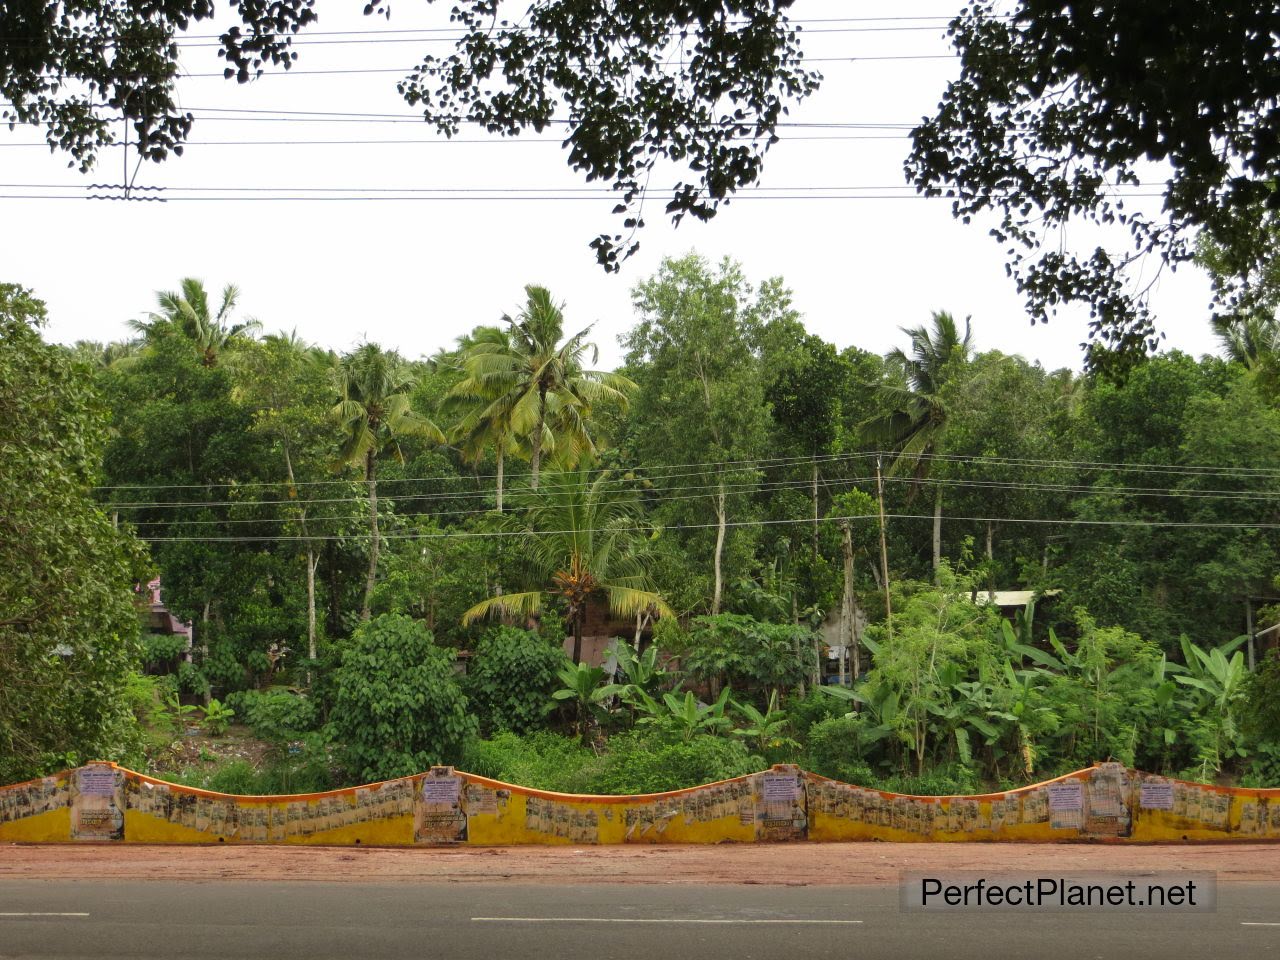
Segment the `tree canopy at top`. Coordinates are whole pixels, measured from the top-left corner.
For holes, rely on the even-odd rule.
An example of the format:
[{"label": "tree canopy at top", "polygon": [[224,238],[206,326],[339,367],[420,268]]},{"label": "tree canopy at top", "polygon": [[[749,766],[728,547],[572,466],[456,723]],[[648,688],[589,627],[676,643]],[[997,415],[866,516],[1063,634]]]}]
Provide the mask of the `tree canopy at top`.
[{"label": "tree canopy at top", "polygon": [[[611,270],[636,249],[645,185],[658,162],[666,160],[688,172],[688,179],[674,183],[665,210],[677,221],[686,214],[706,220],[739,188],[754,183],[786,109],[816,90],[820,77],[802,67],[797,32],[784,15],[793,0],[644,0],[622,4],[612,0],[543,0],[529,5],[498,0],[457,0],[450,18],[462,28],[452,55],[428,56],[399,85],[400,94],[442,132],[451,136],[466,122],[509,137],[526,130],[564,129],[569,164],[589,180],[606,180],[619,195],[624,233],[600,235],[591,243],[601,264]],[[0,109],[0,119],[44,126],[50,146],[68,152],[83,171],[92,167],[101,148],[118,142],[113,124],[122,116],[130,124],[139,156],[156,161],[181,152],[195,120],[174,95],[179,69],[178,35],[193,23],[215,17],[213,0],[157,0],[145,4],[87,0],[13,0],[0,7],[0,64],[0,94],[11,104]],[[287,69],[297,60],[291,37],[318,19],[313,0],[231,0],[240,21],[224,28],[219,39],[226,77],[247,83],[269,64]],[[390,15],[389,4],[371,0],[363,12]],[[498,16],[514,7],[515,22]]]},{"label": "tree canopy at top", "polygon": [[[1090,305],[1091,361],[1096,368],[1154,350],[1159,338],[1139,276],[1147,253],[1175,266],[1194,257],[1197,232],[1226,250],[1236,282],[1217,290],[1224,307],[1242,294],[1250,277],[1264,270],[1275,245],[1267,229],[1280,209],[1280,69],[1280,9],[1265,0],[1188,0],[1171,4],[1104,2],[1065,5],[1044,0],[975,0],[951,23],[950,36],[961,57],[961,75],[947,87],[935,115],[917,127],[906,173],[925,195],[953,197],[953,213],[964,220],[993,211],[998,223],[991,233],[1008,248],[1009,265],[1033,321],[1043,321],[1061,304],[1079,300]],[[1122,226],[1130,235],[1129,250],[1074,254],[1065,246],[1065,227],[1080,220]],[[1158,216],[1141,212],[1125,199],[1156,185],[1164,205]]]}]

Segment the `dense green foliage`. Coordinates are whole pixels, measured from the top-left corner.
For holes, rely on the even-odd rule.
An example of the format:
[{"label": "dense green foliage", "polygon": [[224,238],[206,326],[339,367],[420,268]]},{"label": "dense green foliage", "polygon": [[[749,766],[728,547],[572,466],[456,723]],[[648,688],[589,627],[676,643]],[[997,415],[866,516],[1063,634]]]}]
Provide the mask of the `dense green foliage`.
[{"label": "dense green foliage", "polygon": [[552,708],[551,695],[558,685],[558,672],[564,661],[563,651],[532,632],[503,626],[487,630],[475,647],[463,683],[472,714],[487,734],[505,730],[524,733],[542,724]]},{"label": "dense green foliage", "polygon": [[140,654],[138,613],[131,585],[146,578],[142,548],[130,534],[116,529],[90,493],[101,474],[101,456],[106,437],[106,410],[88,369],[72,362],[61,349],[43,343],[37,328],[45,319],[44,305],[21,287],[0,283],[0,692],[0,781],[8,781],[97,758],[132,758],[140,749],[135,720],[123,694]]},{"label": "dense green foliage", "polygon": [[353,634],[336,673],[336,697],[330,723],[347,769],[366,781],[382,780],[421,771],[433,765],[455,761],[475,726],[454,671],[454,654],[435,645],[431,633],[418,622],[402,615],[384,615],[360,625]]},{"label": "dense green foliage", "polygon": [[[809,335],[781,279],[751,285],[737,266],[685,256],[638,285],[624,369],[592,372],[588,330],[566,336],[561,303],[533,285],[521,310],[418,362],[366,343],[344,357],[236,321],[237,290],[212,298],[195,279],[164,295],[130,344],[46,347],[29,322],[39,304],[7,287],[4,401],[6,523],[20,525],[0,546],[10,595],[0,590],[0,679],[34,694],[0,702],[8,776],[31,775],[96,752],[209,781],[218,771],[190,766],[189,737],[257,741],[257,768],[224,774],[248,786],[355,783],[449,762],[535,786],[580,790],[666,789],[791,761],[837,777],[919,791],[1022,783],[1107,758],[1186,777],[1269,782],[1280,770],[1271,643],[1240,636],[1275,624],[1280,427],[1269,321],[1257,315],[1217,328],[1226,357],[1149,357],[1120,381],[1053,370],[974,345],[983,328],[940,311],[882,358]],[[149,630],[140,644],[131,591],[146,578],[138,539],[149,545],[169,612],[194,625],[195,645]],[[1031,602],[988,601],[1016,588]]]}]

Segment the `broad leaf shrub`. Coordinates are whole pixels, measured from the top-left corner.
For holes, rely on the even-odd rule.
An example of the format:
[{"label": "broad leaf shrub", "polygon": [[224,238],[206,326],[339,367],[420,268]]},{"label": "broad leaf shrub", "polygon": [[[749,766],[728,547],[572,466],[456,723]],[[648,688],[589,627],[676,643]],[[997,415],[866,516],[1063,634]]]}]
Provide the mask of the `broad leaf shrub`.
[{"label": "broad leaf shrub", "polygon": [[523,733],[541,724],[552,708],[551,693],[560,686],[556,673],[566,661],[562,649],[534,632],[501,625],[487,631],[476,645],[463,684],[472,714],[476,717],[482,730],[488,733],[506,730]]},{"label": "broad leaf shrub", "polygon": [[92,487],[102,482],[102,451],[108,439],[109,412],[87,368],[72,362],[62,348],[43,342],[38,329],[45,319],[45,306],[21,287],[0,282],[0,783],[15,782],[94,759],[128,761],[141,753],[142,735],[126,694],[141,651],[133,585],[151,576],[144,548],[123,525],[118,529],[93,498]]},{"label": "broad leaf shrub", "polygon": [[148,633],[141,636],[142,648],[142,663],[152,672],[172,672],[177,668],[178,660],[186,650],[188,640],[184,636],[173,634],[154,634]]},{"label": "broad leaf shrub", "polygon": [[813,631],[803,626],[787,623],[766,623],[744,615],[723,613],[718,615],[696,617],[688,633],[670,631],[659,638],[659,642],[669,644],[665,650],[680,657],[683,668],[694,680],[730,686],[742,696],[750,695],[766,702],[770,690],[795,688],[811,673],[813,658]]},{"label": "broad leaf shrub", "polygon": [[329,726],[340,759],[350,774],[366,782],[416,774],[436,764],[455,764],[468,737],[475,733],[475,720],[467,713],[467,701],[454,672],[454,652],[435,646],[431,632],[421,623],[404,615],[384,615],[358,626],[336,672],[336,696]]},{"label": "broad leaf shrub", "polygon": [[277,743],[299,739],[305,734],[317,729],[318,712],[312,700],[283,688],[264,691],[248,691],[230,694],[226,699],[226,704],[236,711],[237,717],[249,726],[257,738]]}]

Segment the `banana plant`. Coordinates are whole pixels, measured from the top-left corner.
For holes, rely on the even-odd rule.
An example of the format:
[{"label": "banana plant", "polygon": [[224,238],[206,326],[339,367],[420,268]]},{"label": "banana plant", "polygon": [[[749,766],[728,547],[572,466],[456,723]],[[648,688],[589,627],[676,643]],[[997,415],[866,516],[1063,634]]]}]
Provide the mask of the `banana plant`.
[{"label": "banana plant", "polygon": [[856,727],[857,742],[855,746],[859,757],[863,757],[867,748],[891,736],[897,730],[900,711],[900,698],[897,692],[884,685],[870,686],[864,683],[854,688],[823,686],[819,688],[825,694],[858,706],[845,715],[846,719],[858,718],[865,721]]},{"label": "banana plant", "polygon": [[715,734],[732,726],[731,720],[725,713],[731,694],[731,688],[725,687],[716,701],[708,705],[699,702],[691,691],[687,691],[682,699],[669,692],[663,695],[662,705],[646,696],[641,706],[649,715],[643,718],[641,722],[676,728],[684,742],[690,741],[696,733]]},{"label": "banana plant", "polygon": [[1201,759],[1217,773],[1226,759],[1247,754],[1241,740],[1235,718],[1236,705],[1245,695],[1245,683],[1248,673],[1243,653],[1238,649],[1247,638],[1241,637],[1222,646],[1206,652],[1183,635],[1180,640],[1188,672],[1176,674],[1173,680],[1193,689],[1192,704],[1201,717],[1211,740],[1202,746]]},{"label": "banana plant", "polygon": [[1015,747],[1025,775],[1029,778],[1035,774],[1037,755],[1036,738],[1038,730],[1055,730],[1062,720],[1052,708],[1040,702],[1039,692],[1041,684],[1049,674],[1041,669],[1017,671],[1008,660],[1000,665],[1000,677],[1003,682],[993,687],[993,709],[990,715],[995,719],[1009,724],[1015,741]]},{"label": "banana plant", "polygon": [[573,701],[575,708],[575,726],[584,746],[590,745],[590,721],[606,713],[603,704],[622,689],[616,684],[602,684],[607,675],[603,669],[582,663],[575,664],[566,663],[559,670],[557,675],[564,686],[552,693],[553,700],[562,701]]},{"label": "banana plant", "polygon": [[620,689],[619,696],[623,701],[628,702],[638,698],[639,692],[652,696],[668,677],[669,673],[658,666],[658,649],[656,645],[651,645],[638,655],[631,646],[623,640],[615,638],[606,650],[606,654],[616,660],[618,670],[625,678],[625,682],[618,685]]},{"label": "banana plant", "polygon": [[1000,730],[987,719],[993,709],[991,699],[990,685],[981,677],[975,681],[963,681],[961,670],[956,663],[943,664],[938,673],[941,688],[951,693],[951,699],[927,703],[927,710],[931,718],[931,733],[936,743],[954,742],[957,757],[964,766],[971,766],[973,761],[972,734],[980,735],[989,746],[999,740]]},{"label": "banana plant", "polygon": [[181,703],[177,693],[171,693],[164,702],[168,720],[173,730],[175,735],[180,735],[184,732],[187,721],[198,708],[193,705]]},{"label": "banana plant", "polygon": [[[1044,667],[1060,672],[1064,671],[1064,663],[1056,657],[1025,642],[1027,631],[1023,627],[1023,636],[1018,633],[1008,619],[1002,620],[997,636],[1000,646],[1000,653],[1017,667],[1021,667],[1024,660],[1030,660]],[[1051,634],[1052,638],[1056,642],[1056,637]]]},{"label": "banana plant", "polygon": [[1141,709],[1143,723],[1147,735],[1159,745],[1161,771],[1168,768],[1173,748],[1177,743],[1186,715],[1185,705],[1178,699],[1179,684],[1174,681],[1177,674],[1185,673],[1185,667],[1170,663],[1164,655],[1155,664],[1147,681],[1150,698]]},{"label": "banana plant", "polygon": [[746,726],[732,730],[733,735],[754,741],[761,755],[765,754],[767,750],[785,747],[800,748],[795,740],[781,736],[786,728],[788,723],[786,711],[778,709],[777,691],[772,691],[766,709],[763,713],[750,703],[731,702],[732,706],[746,722]]}]

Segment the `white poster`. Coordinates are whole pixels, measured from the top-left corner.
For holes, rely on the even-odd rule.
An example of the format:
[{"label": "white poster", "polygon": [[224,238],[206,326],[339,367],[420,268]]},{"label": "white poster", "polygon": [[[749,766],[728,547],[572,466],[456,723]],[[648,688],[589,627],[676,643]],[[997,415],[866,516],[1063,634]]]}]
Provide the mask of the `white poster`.
[{"label": "white poster", "polygon": [[791,804],[799,797],[799,789],[796,777],[792,775],[781,776],[773,775],[764,775],[763,780],[763,798],[766,804]]},{"label": "white poster", "polygon": [[1083,809],[1083,786],[1080,781],[1073,780],[1058,783],[1049,784],[1047,788],[1049,804],[1049,811],[1054,812],[1079,811]]},{"label": "white poster", "polygon": [[1172,782],[1148,780],[1142,783],[1140,789],[1140,806],[1144,809],[1172,810],[1174,806],[1174,791]]},{"label": "white poster", "polygon": [[456,777],[426,777],[422,782],[422,797],[424,802],[428,804],[439,804],[451,806],[457,803],[460,795],[461,779]]}]

